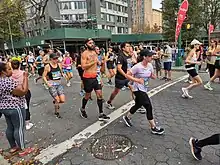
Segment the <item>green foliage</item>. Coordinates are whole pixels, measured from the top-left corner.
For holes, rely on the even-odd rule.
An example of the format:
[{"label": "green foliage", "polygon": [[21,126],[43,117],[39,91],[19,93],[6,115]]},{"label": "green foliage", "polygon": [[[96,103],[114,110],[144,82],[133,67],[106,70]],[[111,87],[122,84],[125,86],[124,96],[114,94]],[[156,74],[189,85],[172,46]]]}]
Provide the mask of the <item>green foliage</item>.
[{"label": "green foliage", "polygon": [[4,40],[8,40],[10,36],[9,27],[9,23],[10,23],[12,35],[14,38],[18,38],[22,36],[23,35],[21,29],[20,23],[25,19],[25,15],[24,6],[21,0],[2,0],[0,3],[0,38],[2,38]]},{"label": "green foliage", "polygon": [[[185,40],[191,40],[195,38],[200,36],[200,30],[202,30],[202,24],[203,20],[201,18],[202,12],[200,4],[201,0],[188,0],[189,2],[189,8],[187,14],[187,18],[184,22],[182,27],[182,39]],[[162,9],[163,17],[163,30],[165,37],[166,38],[171,41],[174,41],[175,36],[176,22],[177,14],[179,9],[178,4],[178,0],[163,0],[163,11]],[[188,23],[192,25],[190,30],[188,30],[185,28]]]}]

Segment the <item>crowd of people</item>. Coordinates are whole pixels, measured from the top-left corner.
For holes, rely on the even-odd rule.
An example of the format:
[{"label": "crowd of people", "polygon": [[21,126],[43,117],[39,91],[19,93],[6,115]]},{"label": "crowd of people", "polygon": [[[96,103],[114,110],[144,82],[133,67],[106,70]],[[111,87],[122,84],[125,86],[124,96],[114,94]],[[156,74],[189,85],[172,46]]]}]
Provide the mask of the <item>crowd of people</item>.
[{"label": "crowd of people", "polygon": [[[79,111],[80,115],[84,118],[88,118],[86,110],[87,102],[92,99],[91,95],[92,91],[95,91],[99,113],[98,120],[103,121],[107,121],[111,118],[103,112],[103,104],[106,104],[107,108],[114,110],[113,102],[120,91],[129,88],[132,94],[135,104],[123,118],[124,122],[128,127],[132,127],[132,123],[131,116],[135,114],[141,107],[144,107],[144,112],[149,123],[152,133],[156,135],[160,135],[164,134],[164,129],[156,125],[153,114],[153,108],[151,102],[147,93],[150,79],[159,79],[171,82],[172,78],[171,70],[172,66],[172,49],[168,43],[164,43],[161,47],[151,51],[144,48],[142,44],[138,46],[133,46],[126,42],[118,46],[109,46],[105,55],[90,37],[81,48],[76,60],[76,68],[81,79],[81,87],[80,94],[82,97],[82,102]],[[66,51],[62,53],[60,50],[47,49],[46,55],[42,48],[36,58],[31,51],[27,56],[13,57],[7,60],[5,59],[0,61],[0,115],[4,114],[7,125],[6,136],[10,145],[10,153],[19,152],[20,157],[32,152],[34,148],[25,148],[24,139],[24,129],[29,130],[34,125],[30,121],[31,117],[30,110],[30,105],[31,93],[28,83],[28,77],[35,76],[36,72],[39,76],[33,79],[36,84],[42,78],[43,85],[49,92],[52,98],[55,110],[54,115],[58,118],[62,118],[60,111],[60,104],[66,103],[65,96],[64,87],[61,82],[62,77],[65,77],[67,87],[71,87],[71,80],[73,77],[73,66],[74,60],[70,57],[70,53]],[[202,62],[200,61],[201,49],[200,50],[201,43],[197,40],[191,41],[191,48],[186,57],[185,64],[186,71],[188,72],[192,83],[187,87],[181,89],[183,93],[182,97],[187,98],[193,98],[188,92],[193,88],[202,85],[202,80],[198,73],[198,69]],[[211,45],[207,52],[207,62],[210,75],[210,81],[204,85],[205,89],[212,90],[211,84],[215,79],[220,77],[220,45],[215,41],[211,41]],[[207,145],[219,144],[219,133],[203,140],[190,139],[190,143],[193,155],[197,160],[201,160],[201,148]],[[103,77],[108,79],[107,85],[115,85],[114,89],[105,103],[102,92],[103,88]],[[164,68],[164,75],[162,78],[162,63]],[[114,76],[115,82],[112,81]],[[154,60],[154,65],[151,64]],[[156,74],[154,71],[155,66]]]}]

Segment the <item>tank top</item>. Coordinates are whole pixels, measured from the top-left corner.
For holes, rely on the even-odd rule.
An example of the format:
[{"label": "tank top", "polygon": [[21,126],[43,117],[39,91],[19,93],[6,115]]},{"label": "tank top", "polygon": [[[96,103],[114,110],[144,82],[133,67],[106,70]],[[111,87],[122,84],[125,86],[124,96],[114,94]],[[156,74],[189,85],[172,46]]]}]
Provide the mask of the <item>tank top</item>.
[{"label": "tank top", "polygon": [[56,68],[54,68],[50,65],[52,64],[49,64],[50,68],[50,72],[47,74],[50,81],[51,80],[60,80],[61,78],[61,71],[59,66],[58,63]]},{"label": "tank top", "polygon": [[33,63],[35,58],[33,57],[35,56],[28,56],[28,62]]},{"label": "tank top", "polygon": [[69,66],[71,64],[71,60],[70,57],[65,57],[65,59],[64,64],[68,65],[68,66],[64,66],[64,68],[69,69],[71,69],[71,66]]},{"label": "tank top", "polygon": [[[186,65],[185,64],[186,70],[190,70],[195,69],[195,65],[197,64],[187,64]],[[194,55],[192,57],[190,61],[192,62],[196,62],[197,60],[197,55],[195,52]]]}]

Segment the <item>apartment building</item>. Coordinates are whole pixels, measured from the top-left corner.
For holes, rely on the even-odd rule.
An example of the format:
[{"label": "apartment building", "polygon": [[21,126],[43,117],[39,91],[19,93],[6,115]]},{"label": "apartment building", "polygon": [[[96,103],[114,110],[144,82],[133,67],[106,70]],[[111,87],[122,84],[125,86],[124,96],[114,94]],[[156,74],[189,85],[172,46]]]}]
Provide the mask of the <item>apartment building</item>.
[{"label": "apartment building", "polygon": [[106,29],[111,30],[112,33],[115,34],[131,33],[131,13],[130,4],[128,0],[87,0],[87,14],[89,18],[95,18],[95,22],[97,26],[98,29]]}]

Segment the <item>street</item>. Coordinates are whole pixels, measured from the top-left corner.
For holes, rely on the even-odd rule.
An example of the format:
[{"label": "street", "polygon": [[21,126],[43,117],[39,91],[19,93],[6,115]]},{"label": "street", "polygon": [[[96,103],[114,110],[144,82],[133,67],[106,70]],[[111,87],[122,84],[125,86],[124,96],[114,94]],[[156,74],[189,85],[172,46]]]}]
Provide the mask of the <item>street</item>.
[{"label": "street", "polygon": [[[88,165],[104,165],[102,164],[117,165],[139,164],[148,165],[178,165],[176,164],[191,165],[197,164],[206,165],[216,165],[220,164],[220,157],[219,146],[211,146],[204,148],[203,154],[204,158],[201,162],[196,162],[193,158],[190,152],[188,141],[191,136],[198,138],[204,138],[220,131],[220,115],[219,111],[220,87],[218,83],[212,85],[215,90],[211,92],[205,90],[201,87],[194,89],[191,94],[194,96],[194,99],[185,99],[181,98],[181,87],[185,85],[184,81],[180,81],[161,90],[151,97],[154,110],[155,119],[161,127],[165,128],[165,135],[161,136],[156,136],[151,134],[145,114],[136,113],[132,119],[134,126],[130,128],[126,127],[121,117],[120,117],[103,127],[97,128],[97,132],[80,141],[81,143],[72,144],[71,150],[68,146],[67,152],[55,157],[55,159],[46,158],[43,163],[47,162],[52,165]],[[49,147],[54,149],[56,145],[61,146],[60,144],[73,137],[97,121],[98,117],[98,110],[94,93],[92,97],[94,100],[89,102],[87,107],[88,119],[82,119],[78,111],[81,105],[81,96],[79,95],[80,87],[80,80],[75,71],[71,87],[65,87],[66,103],[61,106],[61,111],[62,119],[57,119],[53,114],[53,105],[52,100],[49,94],[40,84],[36,85],[30,80],[30,87],[32,92],[31,109],[32,121],[35,125],[31,130],[27,131],[25,137],[27,146],[33,146],[37,144],[38,148],[44,149],[41,154],[37,157],[41,161],[46,153],[50,153]],[[125,155],[120,155],[118,151],[118,156],[123,158],[115,158],[111,155],[103,156],[103,160],[97,159],[93,156],[97,150],[93,150],[91,146],[96,140],[105,135],[115,135],[113,138],[110,138],[109,143],[114,142],[116,135],[124,136],[131,142],[131,147]],[[124,105],[132,100],[129,89],[121,92],[113,102],[114,105],[117,109]],[[6,126],[4,118],[0,118],[0,125],[1,139],[0,144],[1,148],[6,149],[9,147],[4,133]],[[107,100],[114,88],[105,84],[103,91],[104,99]],[[157,80],[150,81],[150,90],[166,83],[165,81]],[[173,72],[174,80],[187,74],[183,72]],[[204,81],[208,81],[208,74],[201,74]],[[104,111],[108,114],[113,112],[104,107]],[[108,154],[107,150],[103,150],[103,154]],[[108,139],[105,143],[104,145],[108,144]]]}]

